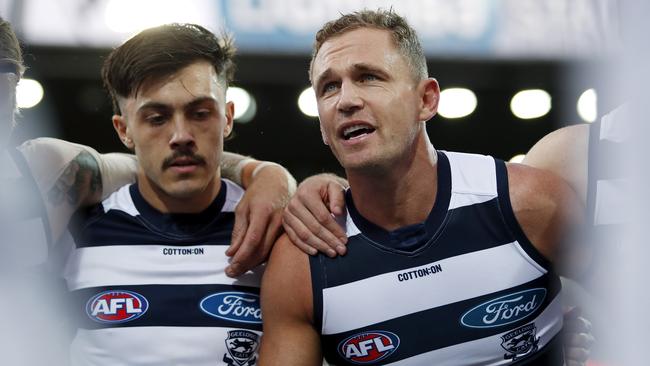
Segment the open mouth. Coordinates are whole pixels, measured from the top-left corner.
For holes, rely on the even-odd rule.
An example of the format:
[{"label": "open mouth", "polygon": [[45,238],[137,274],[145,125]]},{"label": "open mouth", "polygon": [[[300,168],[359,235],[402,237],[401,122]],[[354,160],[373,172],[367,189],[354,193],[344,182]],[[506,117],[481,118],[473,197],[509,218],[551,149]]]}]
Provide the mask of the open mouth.
[{"label": "open mouth", "polygon": [[357,138],[373,133],[376,129],[368,125],[362,124],[358,125],[354,125],[347,127],[343,129],[341,135],[344,140],[349,140]]}]

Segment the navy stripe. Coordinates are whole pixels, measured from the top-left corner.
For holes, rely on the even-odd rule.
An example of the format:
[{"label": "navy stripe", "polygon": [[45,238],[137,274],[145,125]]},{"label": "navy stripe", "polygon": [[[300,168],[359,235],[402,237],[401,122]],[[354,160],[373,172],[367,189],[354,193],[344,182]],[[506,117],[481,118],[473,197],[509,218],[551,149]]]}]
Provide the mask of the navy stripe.
[{"label": "navy stripe", "polygon": [[[414,225],[410,227],[395,230],[390,232],[380,227],[369,221],[360,214],[356,208],[352,199],[351,191],[349,188],[345,196],[347,209],[355,224],[366,237],[386,250],[409,255],[425,249],[430,237],[435,237],[437,232],[441,230],[448,211],[451,194],[451,172],[449,160],[443,152],[438,151],[437,173],[438,179],[436,196],[434,205],[423,225]],[[411,236],[412,243],[407,244],[395,240],[401,237],[404,238]],[[436,186],[432,183],[432,188]],[[399,232],[403,230],[407,232]]]},{"label": "navy stripe", "polygon": [[[411,314],[349,331],[332,335],[322,335],[323,349],[328,362],[335,364],[348,364],[344,358],[336,351],[340,342],[353,335],[368,331],[387,331],[392,332],[400,338],[400,344],[397,350],[382,362],[389,363],[434,350],[506,332],[532,322],[550,303],[560,293],[561,285],[558,278],[547,274],[529,282],[509,289]],[[465,313],[477,306],[506,295],[533,288],[547,288],[549,292],[544,299],[539,307],[530,315],[514,323],[490,328],[472,328],[462,325],[461,319]],[[386,304],[386,306],[400,306],[397,304]],[[355,313],[348,316],[354,317]]]},{"label": "navy stripe", "polygon": [[537,263],[547,270],[551,270],[553,267],[550,261],[539,252],[530,241],[519,224],[515,216],[510,199],[507,168],[505,164],[502,160],[495,159],[497,178],[497,185],[498,197],[502,216],[506,224],[510,229],[517,240],[526,253]]},{"label": "navy stripe", "polygon": [[104,214],[101,205],[92,208],[85,212],[78,212],[69,227],[74,239],[77,248],[122,245],[153,245],[176,246],[203,245],[230,245],[231,235],[234,222],[234,212],[223,212],[213,219],[210,231],[194,234],[190,231],[187,235],[178,235],[171,233],[162,233],[153,228],[138,217],[134,217],[122,211],[112,210]]},{"label": "navy stripe", "polygon": [[[262,325],[228,320],[209,315],[200,309],[200,301],[211,294],[226,292],[242,292],[251,293],[259,296],[259,288],[244,286],[208,284],[209,285],[136,285],[87,288],[71,292],[71,298],[75,309],[81,312],[74,315],[78,322],[78,327],[84,329],[96,329],[126,327],[161,326],[206,327],[233,327],[262,331]],[[96,295],[106,291],[114,291],[114,290],[135,292],[148,300],[148,309],[141,317],[122,323],[101,323],[94,320],[86,313],[87,302]]]},{"label": "navy stripe", "polygon": [[[446,219],[442,226],[444,229],[428,242],[424,250],[408,255],[390,250],[378,243],[372,241],[362,234],[350,237],[347,244],[348,251],[346,255],[333,258],[320,254],[310,260],[312,264],[312,276],[323,276],[323,286],[332,287],[386,273],[429,264],[440,260],[506,244],[515,240],[512,234],[503,224],[494,213],[498,211],[498,202],[496,198],[488,201],[470,206],[465,206],[449,211]],[[467,223],[487,222],[486,224],[472,225]],[[496,225],[489,224],[496,221]],[[313,283],[314,287],[320,283]],[[326,272],[321,275],[322,270]]]},{"label": "navy stripe", "polygon": [[129,188],[129,192],[136,208],[140,214],[139,218],[152,230],[168,235],[181,237],[189,235],[200,235],[213,230],[214,220],[222,211],[225,201],[227,193],[227,185],[222,179],[220,182],[220,189],[217,195],[206,209],[198,213],[162,213],[150,205],[141,194],[136,184],[132,184]]}]

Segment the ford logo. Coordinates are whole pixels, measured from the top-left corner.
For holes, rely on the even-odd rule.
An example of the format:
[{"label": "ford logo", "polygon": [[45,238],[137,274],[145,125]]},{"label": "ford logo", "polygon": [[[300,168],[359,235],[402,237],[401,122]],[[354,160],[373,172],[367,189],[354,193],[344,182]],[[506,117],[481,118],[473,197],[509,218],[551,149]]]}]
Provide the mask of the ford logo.
[{"label": "ford logo", "polygon": [[394,333],[387,331],[367,331],[350,336],[339,343],[338,347],[338,351],[341,356],[350,362],[356,364],[372,364],[384,359],[397,350],[400,343],[399,337]]},{"label": "ford logo", "polygon": [[208,315],[222,319],[236,322],[256,324],[261,324],[262,320],[259,296],[255,294],[244,292],[222,292],[210,295],[201,300],[200,305],[201,310]]},{"label": "ford logo", "polygon": [[474,328],[488,328],[501,326],[519,321],[527,317],[540,307],[546,295],[546,289],[542,288],[536,288],[518,292],[500,297],[481,304],[466,312],[461,318],[461,322],[464,326]]},{"label": "ford logo", "polygon": [[102,323],[122,323],[134,320],[142,316],[148,309],[149,305],[147,299],[143,296],[133,291],[115,290],[108,290],[100,293],[90,298],[86,305],[86,314],[93,320]]}]

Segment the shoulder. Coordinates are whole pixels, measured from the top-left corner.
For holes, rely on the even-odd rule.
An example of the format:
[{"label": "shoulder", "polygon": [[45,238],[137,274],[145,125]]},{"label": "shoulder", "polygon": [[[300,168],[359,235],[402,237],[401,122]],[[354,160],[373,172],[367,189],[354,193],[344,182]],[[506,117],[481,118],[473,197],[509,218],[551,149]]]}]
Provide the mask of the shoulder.
[{"label": "shoulder", "polygon": [[284,313],[292,313],[297,316],[306,316],[311,322],[313,300],[309,264],[309,257],[292,243],[286,234],[283,234],[276,242],[272,250],[262,282],[262,298],[274,307],[281,306],[285,309]]},{"label": "shoulder", "polygon": [[531,167],[521,164],[507,164],[509,193],[513,211],[518,222],[528,239],[544,256],[552,261],[556,259],[556,253],[559,248],[559,244],[570,229],[575,228],[582,220],[583,208],[575,193],[564,180],[551,172]]},{"label": "shoulder", "polygon": [[523,163],[536,168],[547,170],[564,179],[576,192],[583,201],[586,201],[587,168],[590,128],[589,124],[581,124],[562,128],[552,132],[540,139],[530,150],[526,155]]}]

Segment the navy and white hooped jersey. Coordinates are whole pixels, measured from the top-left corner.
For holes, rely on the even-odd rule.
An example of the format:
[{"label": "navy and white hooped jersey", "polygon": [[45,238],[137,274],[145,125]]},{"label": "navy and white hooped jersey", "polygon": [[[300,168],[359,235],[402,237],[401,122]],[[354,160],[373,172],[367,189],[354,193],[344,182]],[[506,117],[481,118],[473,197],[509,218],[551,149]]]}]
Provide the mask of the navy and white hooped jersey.
[{"label": "navy and white hooped jersey", "polygon": [[226,365],[252,366],[257,364],[257,352],[262,329],[259,290],[262,267],[234,279],[227,277],[224,272],[227,265],[226,249],[230,243],[235,207],[243,195],[243,190],[230,181],[222,180],[220,193],[209,208],[198,214],[161,214],[144,200],[135,184],[123,187],[98,205],[76,218],[77,223],[71,230],[75,245],[63,272],[78,320],[78,327],[72,346],[73,365]]},{"label": "navy and white hooped jersey", "polygon": [[516,220],[510,203],[505,163],[487,156],[445,152],[438,152],[438,188],[435,205],[424,223],[388,232],[365,220],[355,208],[349,191],[346,198],[348,213],[345,224],[348,236],[348,254],[333,259],[322,255],[310,258],[314,303],[314,322],[320,332],[323,352],[328,362],[335,365],[499,365],[522,364],[563,365],[558,334],[562,327],[562,312],[559,294],[561,285],[550,264],[529,242]]}]

